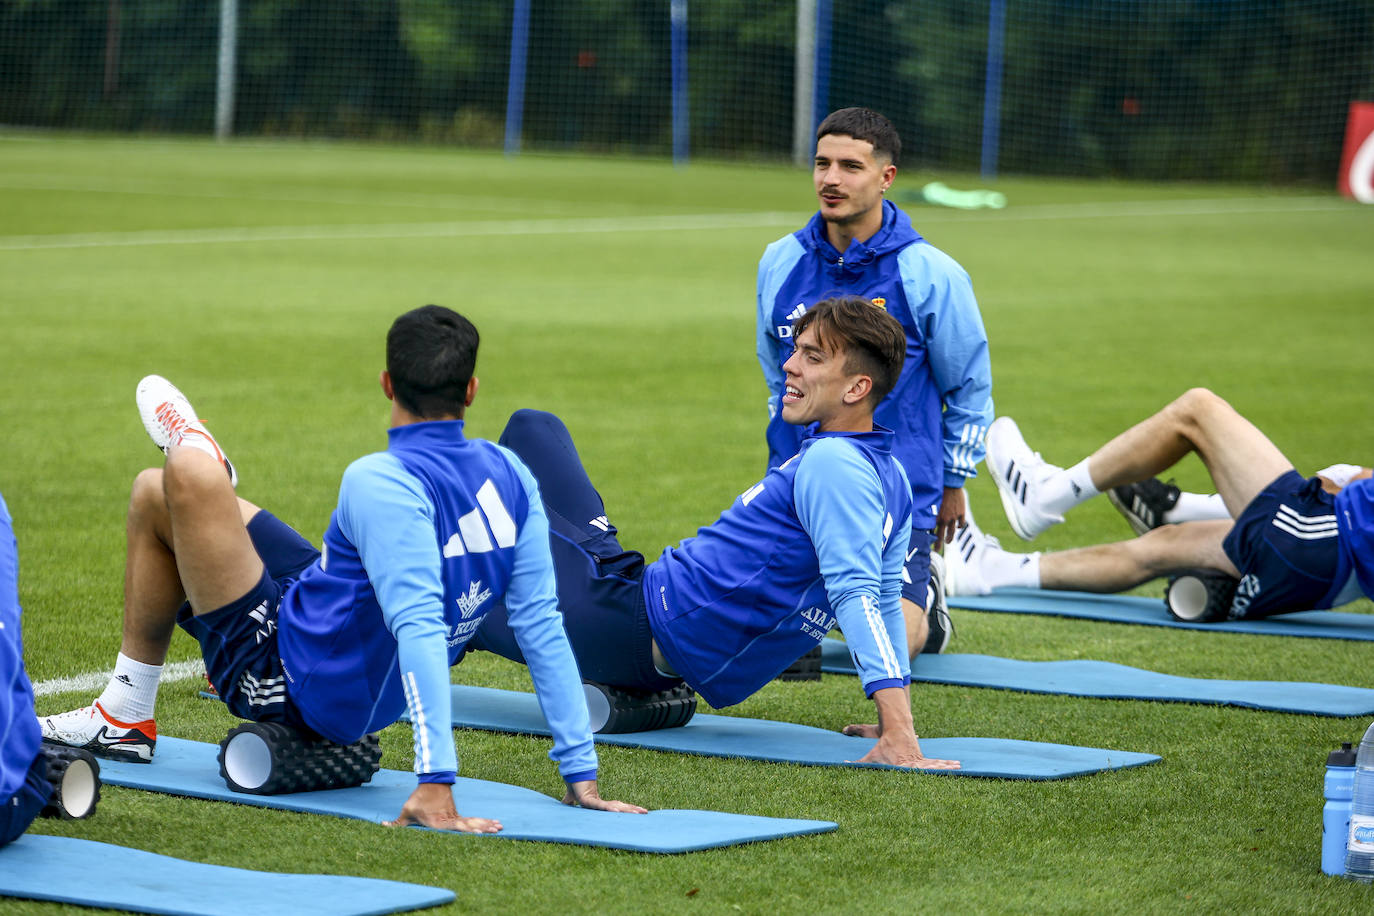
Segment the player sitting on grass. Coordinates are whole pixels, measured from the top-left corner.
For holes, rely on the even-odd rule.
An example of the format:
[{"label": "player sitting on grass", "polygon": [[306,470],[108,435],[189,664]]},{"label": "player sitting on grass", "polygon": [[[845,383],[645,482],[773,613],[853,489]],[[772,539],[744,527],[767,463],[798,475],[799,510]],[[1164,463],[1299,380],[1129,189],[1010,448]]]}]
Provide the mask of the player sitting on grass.
[{"label": "player sitting on grass", "polygon": [[440,306],[426,306],[398,317],[388,332],[381,388],[392,404],[389,448],[354,461],[343,475],[337,507],[325,533],[323,555],[272,514],[234,495],[235,469],[179,390],[156,375],[138,384],[137,405],[152,439],[168,455],[163,468],[143,471],[135,481],[129,510],[123,638],[115,672],[101,696],[90,706],[41,720],[44,737],[125,760],[151,761],[156,737],[153,715],[159,676],[176,623],[200,641],[209,678],[235,716],[280,722],[344,745],[396,722],[407,709],[414,727],[416,788],[392,825],[414,824],[473,832],[500,831],[497,821],[457,815],[452,794],[458,764],[451,730],[449,670],[497,599],[530,661],[530,674],[554,737],[553,752],[567,786],[563,802],[596,809],[643,812],[639,807],[598,797],[597,764],[580,677],[563,630],[549,551],[548,525],[536,482],[511,452],[483,440],[464,438],[463,417],[476,392],[477,331],[464,317]]},{"label": "player sitting on grass", "polygon": [[[1215,393],[1194,388],[1153,416],[1122,433],[1080,463],[1065,469],[1047,463],[1029,448],[1011,418],[999,418],[989,431],[987,462],[1013,530],[1028,541],[1062,520],[1064,512],[1100,493],[1151,479],[1194,451],[1206,465],[1230,517],[1204,518],[1150,528],[1133,540],[1049,553],[1018,554],[1004,551],[972,525],[956,539],[959,549],[949,558],[952,594],[980,594],[1005,586],[1114,593],[1186,569],[1213,570],[1239,580],[1226,615],[1232,619],[1259,618],[1287,612],[1337,606],[1374,593],[1374,487],[1370,469],[1338,466],[1305,480],[1264,434]],[[1163,520],[1168,507],[1156,503],[1147,521]],[[1123,502],[1132,491],[1119,491]]]},{"label": "player sitting on grass", "polygon": [[[902,572],[911,524],[911,489],[902,467],[891,455],[892,432],[873,424],[873,410],[899,376],[906,342],[900,323],[866,299],[847,297],[822,301],[795,322],[795,350],[785,364],[786,386],[781,408],[789,423],[818,425],[797,454],[738,497],[719,519],[645,567],[643,555],[623,549],[563,423],[552,414],[523,410],[514,415],[500,439],[532,469],[546,502],[565,626],[584,678],[629,691],[664,691],[685,682],[715,708],[739,703],[783,671],[839,622],[866,690],[877,706],[878,724],[849,726],[845,732],[879,739],[862,761],[928,768],[955,768],[958,762],[924,758],[912,723],[905,625],[901,608]],[[492,612],[471,644],[519,661],[525,660],[505,613]]]}]

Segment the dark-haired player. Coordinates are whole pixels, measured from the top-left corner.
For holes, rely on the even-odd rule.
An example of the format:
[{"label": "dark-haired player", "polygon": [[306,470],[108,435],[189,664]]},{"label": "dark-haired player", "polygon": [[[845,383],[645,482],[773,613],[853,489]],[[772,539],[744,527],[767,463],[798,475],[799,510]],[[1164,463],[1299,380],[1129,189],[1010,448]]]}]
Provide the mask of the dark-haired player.
[{"label": "dark-haired player", "polygon": [[463,418],[476,393],[477,330],[465,318],[443,307],[426,306],[398,317],[389,330],[380,387],[392,404],[388,449],[358,459],[346,469],[321,553],[273,515],[234,495],[232,466],[182,394],[165,379],[149,375],[138,386],[137,399],[145,427],[167,456],[164,468],[146,470],[135,480],[129,511],[123,640],[115,671],[104,693],[90,706],[41,720],[45,737],[109,756],[151,761],[156,738],[153,709],[162,664],[176,623],[198,638],[213,685],[235,716],[283,723],[349,744],[396,721],[408,710],[413,727],[417,786],[394,823],[489,833],[502,828],[494,819],[458,816],[451,793],[458,766],[451,729],[449,667],[458,661],[481,621],[498,600],[529,662],[532,680],[555,739],[552,752],[566,784],[565,803],[600,809],[643,812],[642,808],[598,797],[597,764],[580,676],[562,628],[542,501],[533,476],[508,449],[463,435]]},{"label": "dark-haired player", "polygon": [[757,279],[757,355],[770,393],[767,435],[770,468],[794,456],[806,432],[783,418],[786,379],[783,366],[794,349],[792,322],[822,299],[842,294],[860,295],[884,307],[902,326],[906,343],[906,362],[892,391],[876,408],[875,421],[893,431],[893,453],[906,470],[912,489],[913,509],[902,583],[908,654],[943,651],[950,634],[935,543],[952,539],[965,514],[964,483],[982,458],[985,433],[994,416],[987,338],[967,273],[954,260],[918,235],[906,214],[884,197],[896,175],[902,145],[895,128],[883,115],[865,108],[846,108],[831,113],[818,127],[813,179],[819,210],[803,228],[769,245],[761,259]]},{"label": "dark-haired player", "polygon": [[[538,479],[546,504],[565,626],[584,678],[639,692],[664,690],[685,682],[715,708],[736,704],[755,692],[821,640],[838,622],[867,693],[877,706],[878,724],[847,727],[846,732],[879,739],[863,761],[927,768],[952,768],[958,762],[924,758],[914,730],[909,691],[909,664],[900,598],[911,511],[911,486],[892,452],[893,433],[874,424],[873,409],[896,381],[904,359],[905,337],[897,321],[865,299],[848,297],[820,302],[796,321],[793,353],[783,366],[782,416],[810,431],[795,454],[742,493],[720,517],[645,567],[643,556],[622,547],[564,425],[553,414],[523,410],[513,416],[500,440],[522,458]],[[472,643],[520,662],[525,659],[503,615],[493,612]]]}]

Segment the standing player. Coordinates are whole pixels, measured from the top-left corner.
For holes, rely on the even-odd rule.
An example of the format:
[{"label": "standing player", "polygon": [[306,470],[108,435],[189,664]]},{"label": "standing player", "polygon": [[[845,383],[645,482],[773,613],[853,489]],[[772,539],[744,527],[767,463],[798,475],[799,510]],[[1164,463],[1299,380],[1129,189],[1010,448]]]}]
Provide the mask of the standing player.
[{"label": "standing player", "polygon": [[1270,440],[1222,399],[1206,389],[1193,389],[1068,469],[1050,465],[1029,448],[1013,420],[999,417],[988,435],[988,465],[1013,529],[1028,540],[1063,520],[1063,513],[1098,494],[1152,478],[1195,451],[1209,470],[1229,517],[1186,521],[1154,527],[1133,540],[1049,553],[1021,554],[1006,552],[971,525],[961,533],[950,566],[951,592],[974,595],[1005,586],[1115,593],[1180,570],[1202,568],[1239,580],[1225,615],[1232,619],[1254,619],[1292,611],[1334,607],[1374,593],[1374,485],[1370,469],[1339,464],[1305,480]]},{"label": "standing player", "polygon": [[354,461],[343,475],[337,507],[325,533],[323,555],[273,515],[234,495],[232,466],[181,393],[157,375],[145,378],[138,388],[138,406],[152,438],[167,454],[165,468],[145,470],[135,481],[129,512],[123,640],[114,675],[93,705],[41,721],[45,738],[125,759],[151,761],[156,738],[153,711],[159,675],[177,622],[200,641],[210,680],[235,716],[281,722],[347,745],[393,723],[407,710],[413,724],[417,786],[392,825],[413,824],[481,833],[500,831],[499,821],[458,815],[451,792],[458,766],[451,729],[449,671],[496,600],[503,600],[555,739],[552,752],[567,786],[563,802],[597,809],[641,812],[645,809],[598,797],[597,764],[580,677],[561,624],[549,550],[548,526],[537,485],[525,467],[506,449],[463,435],[463,418],[476,393],[477,330],[463,317],[437,305],[400,315],[388,332],[381,388],[392,405],[388,449]]},{"label": "standing player", "polygon": [[902,582],[908,654],[942,651],[950,636],[938,556],[932,560],[934,544],[950,541],[965,517],[964,485],[983,456],[984,434],[994,415],[987,339],[968,275],[954,260],[924,240],[912,227],[907,215],[883,197],[896,175],[901,142],[893,125],[883,116],[865,108],[845,108],[830,114],[818,128],[813,180],[821,209],[804,228],[769,245],[759,264],[757,286],[757,353],[770,393],[767,435],[770,468],[779,466],[795,454],[806,432],[783,418],[786,378],[782,367],[794,349],[792,323],[820,300],[842,293],[863,296],[882,306],[900,322],[906,337],[906,364],[890,395],[878,406],[874,420],[895,432],[893,451],[910,479],[914,506]]},{"label": "standing player", "polygon": [[[891,452],[893,433],[873,424],[873,409],[898,379],[906,346],[899,322],[865,299],[847,297],[818,303],[795,322],[795,349],[784,365],[783,417],[810,430],[796,455],[749,488],[713,523],[645,567],[643,555],[623,549],[565,427],[553,414],[523,410],[514,415],[500,439],[533,470],[546,501],[565,627],[584,678],[631,691],[662,691],[685,682],[715,708],[740,703],[820,641],[836,623],[842,628],[867,695],[877,704],[878,725],[848,726],[845,732],[879,739],[862,761],[941,769],[957,767],[957,762],[924,758],[914,731],[900,597],[911,506],[910,484]],[[521,662],[526,659],[504,613],[492,612],[471,644]]]},{"label": "standing player", "polygon": [[17,583],[17,548],[10,515],[4,500],[0,496],[0,847],[19,837],[48,802],[52,789],[46,777],[47,762],[40,750],[40,731],[34,711],[34,693],[24,668]]}]

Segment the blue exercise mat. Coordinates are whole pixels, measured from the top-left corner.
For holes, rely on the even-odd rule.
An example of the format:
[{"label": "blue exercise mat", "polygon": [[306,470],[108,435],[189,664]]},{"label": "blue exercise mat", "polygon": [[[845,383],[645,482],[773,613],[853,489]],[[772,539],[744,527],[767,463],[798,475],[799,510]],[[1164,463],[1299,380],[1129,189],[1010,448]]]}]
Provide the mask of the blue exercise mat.
[{"label": "blue exercise mat", "polygon": [[948,596],[950,607],[978,611],[1015,613],[1101,620],[1110,622],[1261,635],[1358,640],[1374,640],[1374,614],[1331,611],[1302,611],[1256,620],[1225,621],[1208,623],[1189,623],[1176,620],[1166,610],[1162,600],[1130,595],[1108,595],[1076,592],[1014,588],[1002,588],[984,596]]},{"label": "blue exercise mat", "polygon": [[[710,756],[812,765],[896,768],[880,764],[854,764],[877,742],[809,726],[747,718],[699,713],[684,727],[635,733],[594,735],[599,743]],[[955,771],[919,771],[939,774],[1037,780],[1058,779],[1158,762],[1158,755],[1008,739],[980,738],[920,738],[922,750],[928,757],[961,760],[962,769]],[[454,685],[452,706],[454,727],[545,736],[551,734],[533,694],[470,686]]]},{"label": "blue exercise mat", "polygon": [[0,895],[135,912],[189,916],[226,916],[288,914],[303,916],[368,916],[420,909],[453,902],[455,895],[450,890],[394,881],[344,876],[273,873],[193,862],[140,850],[76,838],[26,834],[0,849]]},{"label": "blue exercise mat", "polygon": [[[922,654],[913,664],[912,681],[1099,698],[1201,703],[1324,716],[1343,717],[1374,714],[1374,689],[1305,682],[1251,681],[1186,678],[1103,661],[1075,660],[1033,662],[976,654]],[[822,670],[827,673],[856,674],[852,659],[843,642],[829,638],[822,643]]]},{"label": "blue exercise mat", "polygon": [[[833,831],[838,825],[828,821],[776,818],[696,810],[664,809],[644,815],[595,811],[564,805],[557,799],[523,787],[459,777],[454,787],[455,802],[461,815],[499,819],[505,829],[491,837],[595,846],[655,853],[680,853],[756,841]],[[159,736],[153,761],[147,764],[102,759],[100,775],[103,783],[177,795],[377,822],[394,819],[417,784],[413,773],[381,769],[364,785],[353,788],[263,796],[230,792],[218,772],[217,745]]]}]

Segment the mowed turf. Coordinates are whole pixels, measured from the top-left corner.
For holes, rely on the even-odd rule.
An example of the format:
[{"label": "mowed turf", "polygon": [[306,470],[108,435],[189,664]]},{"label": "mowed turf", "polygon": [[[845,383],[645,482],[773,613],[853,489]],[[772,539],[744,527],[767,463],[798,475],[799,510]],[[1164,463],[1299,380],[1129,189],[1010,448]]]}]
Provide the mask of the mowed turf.
[{"label": "mowed turf", "polygon": [[[377,387],[386,327],[398,312],[433,301],[469,314],[484,334],[469,432],[495,438],[513,408],[551,408],[567,420],[626,544],[652,555],[710,521],[763,472],[764,389],[754,354],[754,269],[764,244],[801,224],[813,210],[808,174],[779,165],[486,155],[444,149],[94,138],[0,133],[0,485],[18,529],[28,671],[36,682],[109,668],[117,649],[122,589],[123,515],[132,476],[161,458],[144,436],[131,397],[141,375],[161,372],[183,387],[238,464],[242,496],[268,507],[318,543],[348,461],[385,445],[386,404]],[[608,912],[1323,912],[1369,906],[1369,890],[1318,873],[1325,753],[1369,723],[1187,705],[1091,700],[918,684],[913,705],[918,733],[1040,740],[1161,753],[1161,765],[1055,783],[978,780],[701,759],[614,748],[601,750],[603,794],[642,803],[838,821],[838,833],[672,857],[452,836],[107,789],[92,820],[32,828],[241,867],[362,875],[443,885],[459,895],[447,911]],[[1371,459],[1369,343],[1374,340],[1374,213],[1323,191],[1004,179],[1005,211],[961,212],[908,204],[916,228],[970,270],[991,340],[996,404],[1052,462],[1070,463],[1192,385],[1213,387],[1259,423],[1302,470]],[[1370,649],[1363,643],[1226,635],[956,611],[953,650],[1033,659],[1094,658],[1188,676],[1326,681],[1374,688]],[[822,683],[774,684],[728,712],[836,728],[874,715],[852,679],[827,675]],[[458,733],[463,774],[559,793],[546,740]],[[157,719],[164,733],[216,742],[233,723],[188,680],[164,686]],[[1129,535],[1105,501],[1084,506],[1033,546],[1049,550]],[[528,689],[525,670],[480,654],[453,672],[459,682]],[[989,481],[974,481],[969,496],[982,526],[1018,550]],[[910,169],[899,174],[895,198],[936,177],[956,187],[979,187],[978,178]],[[384,732],[386,767],[412,766],[408,726]],[[89,702],[89,692],[41,696],[44,714]],[[1181,485],[1205,487],[1203,466],[1193,459],[1176,470]],[[178,633],[170,659],[194,659],[195,644]],[[60,906],[4,902],[16,911],[59,912]]]}]

